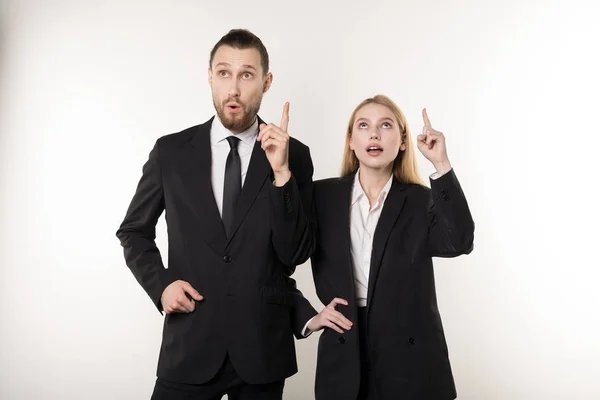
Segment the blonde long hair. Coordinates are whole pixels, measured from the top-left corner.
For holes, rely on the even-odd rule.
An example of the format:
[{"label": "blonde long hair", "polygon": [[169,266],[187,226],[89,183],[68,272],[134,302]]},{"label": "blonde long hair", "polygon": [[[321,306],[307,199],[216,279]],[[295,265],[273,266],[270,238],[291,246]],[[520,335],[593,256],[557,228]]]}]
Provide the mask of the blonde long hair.
[{"label": "blonde long hair", "polygon": [[419,175],[417,168],[414,148],[405,116],[397,105],[388,97],[384,95],[377,95],[363,101],[356,107],[351,116],[347,128],[341,175],[346,176],[353,174],[359,169],[359,161],[354,152],[350,147],[350,142],[352,135],[357,112],[366,105],[371,104],[378,104],[386,107],[394,114],[400,129],[402,141],[405,145],[405,151],[400,150],[394,162],[393,169],[393,173],[396,179],[403,183],[408,183],[424,185]]}]

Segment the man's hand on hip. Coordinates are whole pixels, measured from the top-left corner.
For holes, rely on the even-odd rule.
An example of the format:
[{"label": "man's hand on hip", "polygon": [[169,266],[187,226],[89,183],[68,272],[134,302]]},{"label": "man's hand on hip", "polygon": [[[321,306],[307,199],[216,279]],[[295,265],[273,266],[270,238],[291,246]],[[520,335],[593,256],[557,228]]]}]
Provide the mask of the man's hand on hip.
[{"label": "man's hand on hip", "polygon": [[203,296],[198,293],[188,282],[181,280],[177,280],[169,285],[164,291],[161,297],[161,302],[164,312],[167,314],[179,312],[180,313],[189,313],[195,311],[195,301],[203,301]]}]

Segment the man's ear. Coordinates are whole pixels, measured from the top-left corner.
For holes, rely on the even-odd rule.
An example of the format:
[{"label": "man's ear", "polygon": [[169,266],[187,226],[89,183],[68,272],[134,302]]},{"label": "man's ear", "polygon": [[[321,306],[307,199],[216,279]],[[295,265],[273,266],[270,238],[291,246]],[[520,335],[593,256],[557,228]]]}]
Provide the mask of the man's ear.
[{"label": "man's ear", "polygon": [[273,74],[269,72],[266,76],[264,82],[263,89],[263,93],[265,93],[270,89],[273,79]]}]

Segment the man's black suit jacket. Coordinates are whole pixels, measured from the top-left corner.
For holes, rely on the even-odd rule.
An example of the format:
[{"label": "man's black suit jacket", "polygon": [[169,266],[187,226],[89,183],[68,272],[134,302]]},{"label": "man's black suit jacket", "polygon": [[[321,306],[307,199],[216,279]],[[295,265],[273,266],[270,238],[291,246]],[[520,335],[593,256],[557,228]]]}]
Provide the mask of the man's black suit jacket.
[{"label": "man's black suit jacket", "polygon": [[[312,204],[312,182],[313,166],[308,147],[291,137],[289,145],[289,160],[292,177],[283,187],[274,187],[272,170],[259,141],[255,145],[235,215],[233,233],[227,239],[214,197],[211,181],[211,157],[210,138],[211,121],[158,139],[143,169],[143,174],[125,217],[117,233],[123,247],[127,265],[158,308],[162,311],[161,296],[167,286],[177,280],[188,281],[204,298],[191,313],[174,313],[166,315],[157,372],[158,377],[175,382],[198,384],[208,381],[215,375],[228,353],[235,370],[244,381],[254,384],[271,382],[289,377],[297,371],[294,336],[301,338],[301,328],[316,312],[298,290],[290,277],[296,266],[309,258],[315,247]],[[160,253],[155,243],[155,225],[164,209],[168,232],[168,268],[164,268]]]}]

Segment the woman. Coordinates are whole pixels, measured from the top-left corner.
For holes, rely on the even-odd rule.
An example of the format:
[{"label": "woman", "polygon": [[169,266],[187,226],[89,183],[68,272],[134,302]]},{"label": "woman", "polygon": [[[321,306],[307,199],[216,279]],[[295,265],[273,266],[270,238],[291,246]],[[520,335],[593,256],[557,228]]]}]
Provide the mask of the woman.
[{"label": "woman", "polygon": [[348,125],[341,178],[328,179],[315,182],[315,203],[319,225],[317,247],[311,261],[318,297],[327,307],[307,325],[313,331],[326,327],[319,341],[315,391],[317,400],[376,399],[380,400],[401,399],[443,400],[457,398],[436,298],[432,257],[452,257],[470,253],[473,247],[474,225],[465,197],[448,159],[444,135],[432,128],[427,113],[423,110],[424,127],[417,139],[417,147],[438,171],[430,177],[431,189],[424,186],[418,175],[413,146],[404,115],[393,101],[379,94],[362,102],[353,112]]}]

